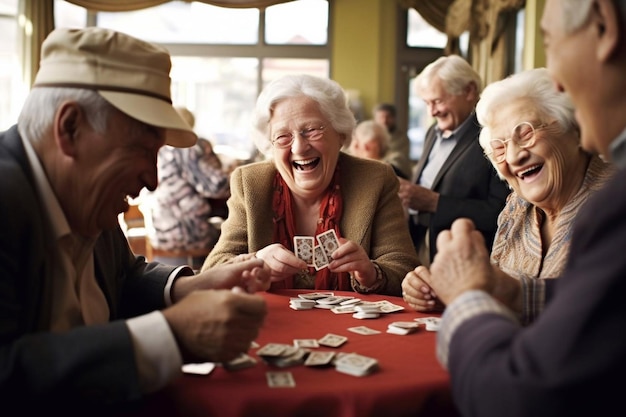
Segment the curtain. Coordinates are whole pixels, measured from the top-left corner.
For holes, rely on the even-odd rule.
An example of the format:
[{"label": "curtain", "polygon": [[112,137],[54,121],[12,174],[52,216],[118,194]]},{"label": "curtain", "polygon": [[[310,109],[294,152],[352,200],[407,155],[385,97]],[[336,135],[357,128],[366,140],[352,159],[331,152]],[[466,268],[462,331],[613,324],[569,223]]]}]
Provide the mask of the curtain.
[{"label": "curtain", "polygon": [[20,57],[22,72],[22,79],[24,84],[31,87],[39,67],[39,61],[42,42],[54,28],[54,4],[53,0],[24,0],[19,3],[18,20],[18,24],[20,47]]},{"label": "curtain", "polygon": [[397,0],[402,7],[413,7],[429,24],[448,35],[448,44],[445,50],[445,54],[458,53],[458,39],[465,31],[469,31],[470,57],[471,64],[481,76],[485,85],[508,76],[508,58],[509,52],[504,34],[512,12],[516,12],[525,6],[525,0],[442,0],[438,1],[424,0]]},{"label": "curtain", "polygon": [[[94,11],[105,11],[109,12],[120,11],[128,11],[157,6],[171,0],[65,0]],[[194,0],[216,6],[235,8],[249,8],[266,7],[277,4],[287,2],[293,0]],[[190,2],[193,0],[184,0]]]}]

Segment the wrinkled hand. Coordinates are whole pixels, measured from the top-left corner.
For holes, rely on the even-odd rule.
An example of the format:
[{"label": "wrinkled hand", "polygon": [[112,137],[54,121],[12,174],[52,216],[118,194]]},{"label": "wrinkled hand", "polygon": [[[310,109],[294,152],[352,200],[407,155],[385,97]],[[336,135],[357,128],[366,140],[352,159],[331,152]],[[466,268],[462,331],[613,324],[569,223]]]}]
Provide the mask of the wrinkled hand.
[{"label": "wrinkled hand", "polygon": [[300,259],[291,251],[280,244],[276,243],[267,246],[256,253],[256,257],[263,259],[270,270],[271,281],[280,281],[308,268],[305,261]]},{"label": "wrinkled hand", "polygon": [[450,230],[441,231],[437,238],[437,251],[430,268],[430,278],[422,274],[422,278],[437,295],[442,302],[447,305],[464,292],[469,290],[478,289],[491,293],[493,288],[495,279],[493,269],[490,263],[489,255],[482,234],[476,230],[472,221],[465,218],[454,220]]},{"label": "wrinkled hand", "polygon": [[422,212],[435,212],[438,204],[439,194],[429,189],[401,178],[398,178],[400,184],[398,194],[403,206],[408,209],[416,210]]},{"label": "wrinkled hand", "polygon": [[267,307],[265,301],[261,296],[246,294],[240,291],[218,290],[203,290],[193,292],[179,302],[164,310],[163,313],[176,339],[185,363],[210,361],[215,362],[230,361],[243,352],[247,352],[252,341],[258,336],[259,330],[267,313]]},{"label": "wrinkled hand", "polygon": [[354,277],[362,286],[369,287],[375,284],[376,278],[376,270],[369,256],[361,246],[350,240],[343,238],[339,238],[339,247],[331,254],[332,260],[329,264],[330,271],[337,273],[345,272],[352,273]]},{"label": "wrinkled hand", "polygon": [[426,280],[430,278],[430,272],[425,266],[418,266],[413,271],[409,271],[402,282],[402,290],[403,298],[408,305],[415,310],[421,312],[425,312],[442,311],[444,307],[442,303],[438,300],[436,295],[432,289],[426,284]]},{"label": "wrinkled hand", "polygon": [[268,290],[270,283],[270,270],[261,259],[253,259],[244,261],[217,265],[202,272],[196,275],[187,277],[181,277],[175,280],[172,289],[172,299],[176,302],[192,292],[197,290],[208,289],[230,289],[234,287],[238,287],[249,293]]}]

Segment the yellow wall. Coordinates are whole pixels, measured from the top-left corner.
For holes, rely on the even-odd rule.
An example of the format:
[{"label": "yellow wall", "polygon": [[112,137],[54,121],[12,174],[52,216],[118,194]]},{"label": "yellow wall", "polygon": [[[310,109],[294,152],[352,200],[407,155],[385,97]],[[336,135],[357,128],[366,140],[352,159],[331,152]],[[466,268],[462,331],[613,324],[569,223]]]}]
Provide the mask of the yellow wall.
[{"label": "yellow wall", "polygon": [[540,28],[540,24],[541,18],[545,4],[545,0],[526,0],[526,7],[525,32],[524,48],[523,65],[524,69],[529,69],[546,66],[546,60],[543,45],[543,41]]},{"label": "yellow wall", "polygon": [[371,117],[371,108],[380,101],[393,101],[396,52],[395,46],[396,30],[396,2],[389,0],[337,0],[331,2],[333,19],[332,24],[332,52],[331,77],[339,83],[347,90],[356,90],[360,93],[360,97],[367,117]]}]

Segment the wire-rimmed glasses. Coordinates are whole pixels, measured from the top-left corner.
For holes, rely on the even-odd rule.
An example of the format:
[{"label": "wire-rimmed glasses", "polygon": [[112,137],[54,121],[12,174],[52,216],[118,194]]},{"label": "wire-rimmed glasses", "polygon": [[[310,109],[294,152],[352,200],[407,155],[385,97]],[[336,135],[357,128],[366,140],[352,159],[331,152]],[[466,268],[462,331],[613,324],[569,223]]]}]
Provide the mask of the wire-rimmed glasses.
[{"label": "wire-rimmed glasses", "polygon": [[485,153],[498,163],[503,162],[506,158],[507,143],[513,141],[518,146],[525,149],[534,146],[536,139],[536,132],[550,125],[552,123],[544,123],[534,127],[532,123],[524,121],[518,124],[512,129],[511,136],[507,139],[493,139],[489,142],[490,150]]},{"label": "wire-rimmed glasses", "polygon": [[294,132],[280,132],[274,136],[271,140],[272,145],[278,148],[286,148],[290,147],[293,143],[297,134],[304,139],[310,142],[317,141],[323,137],[325,126],[322,126],[316,127],[310,127]]}]

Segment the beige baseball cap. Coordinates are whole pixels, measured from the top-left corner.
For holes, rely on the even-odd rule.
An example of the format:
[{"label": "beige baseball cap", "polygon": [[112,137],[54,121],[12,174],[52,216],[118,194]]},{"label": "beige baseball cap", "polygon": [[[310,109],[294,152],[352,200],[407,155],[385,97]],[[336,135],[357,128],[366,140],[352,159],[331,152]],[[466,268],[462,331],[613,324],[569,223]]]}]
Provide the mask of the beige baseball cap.
[{"label": "beige baseball cap", "polygon": [[91,27],[83,29],[72,29],[62,28],[56,29],[43,41],[40,65],[33,87],[69,87],[93,89],[112,105],[127,115],[144,123],[166,129],[166,144],[178,147],[190,147],[196,143],[197,137],[190,126],[184,121],[172,105],[170,72],[171,66],[170,55],[165,48],[138,39],[122,33],[103,28]]}]

